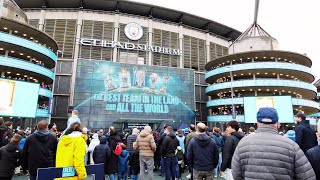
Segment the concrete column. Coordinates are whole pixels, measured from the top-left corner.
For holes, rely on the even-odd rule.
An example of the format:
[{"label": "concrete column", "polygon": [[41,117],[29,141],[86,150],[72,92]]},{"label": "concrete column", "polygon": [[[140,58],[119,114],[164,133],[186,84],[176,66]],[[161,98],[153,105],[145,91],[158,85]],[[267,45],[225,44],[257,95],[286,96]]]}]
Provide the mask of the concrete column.
[{"label": "concrete column", "polygon": [[179,67],[182,68],[184,67],[183,61],[184,57],[183,46],[183,27],[181,24],[179,27],[179,49],[181,53],[180,58],[179,65],[180,63]]},{"label": "concrete column", "polygon": [[209,33],[206,33],[206,62],[207,64],[210,60],[210,44],[209,37],[210,37]]},{"label": "concrete column", "polygon": [[[117,41],[116,42],[118,41],[119,31],[119,18],[120,18],[119,14],[115,14],[114,19],[115,17],[114,24],[114,34],[113,41]],[[112,60],[113,62],[117,62],[117,58],[118,50],[117,48],[113,48],[113,53]]]},{"label": "concrete column", "polygon": [[256,79],[255,74],[254,72],[253,74],[253,80],[255,80]]},{"label": "concrete column", "polygon": [[255,96],[257,96],[258,95],[257,90],[254,90]]},{"label": "concrete column", "polygon": [[[148,44],[151,45],[152,45],[153,39],[153,20],[150,18],[148,22]],[[148,53],[148,59],[147,63],[148,65],[152,65],[152,53],[150,50]]]},{"label": "concrete column", "polygon": [[39,30],[43,31],[44,27],[45,17],[46,12],[43,8],[40,12],[39,27],[38,26]]},{"label": "concrete column", "polygon": [[[76,43],[74,53],[73,65],[72,74],[71,83],[70,94],[69,105],[72,106],[73,106],[74,91],[75,87],[76,72],[77,66],[77,62],[80,48],[80,44]],[[80,38],[82,27],[83,11],[80,10],[78,16],[77,23],[76,36],[76,40],[80,39],[81,37]]]},{"label": "concrete column", "polygon": [[4,70],[2,73],[1,71],[1,76],[0,77],[3,78],[4,78],[5,74]]}]

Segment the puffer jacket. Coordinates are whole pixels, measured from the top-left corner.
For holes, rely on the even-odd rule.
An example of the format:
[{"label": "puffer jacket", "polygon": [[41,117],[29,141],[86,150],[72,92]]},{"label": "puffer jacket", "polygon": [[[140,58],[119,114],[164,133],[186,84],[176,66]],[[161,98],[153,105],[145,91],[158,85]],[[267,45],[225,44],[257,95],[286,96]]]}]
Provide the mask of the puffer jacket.
[{"label": "puffer jacket", "polygon": [[310,164],[312,165],[313,169],[316,174],[317,180],[320,180],[320,162],[319,164],[320,160],[320,145],[317,146],[313,148],[308,150],[305,155],[306,155],[309,160]]},{"label": "puffer jacket", "polygon": [[138,134],[135,133],[130,135],[127,137],[127,150],[129,153],[133,152],[134,148],[133,150],[133,143],[136,141]]},{"label": "puffer jacket", "polygon": [[234,132],[232,132],[230,136],[226,136],[226,139],[224,143],[223,152],[221,168],[221,171],[225,171],[228,167],[230,170],[231,166],[231,163],[234,152],[240,140],[244,137],[243,133],[236,131]]},{"label": "puffer jacket", "polygon": [[134,148],[139,148],[139,152],[140,156],[154,157],[154,153],[156,150],[156,146],[154,138],[152,134],[152,132],[149,132],[145,130],[142,130],[140,134],[137,138],[136,142],[133,144]]},{"label": "puffer jacket", "polygon": [[261,126],[257,129],[256,133],[245,137],[240,141],[235,151],[232,161],[232,175],[235,180],[252,179],[266,179],[270,180],[274,179],[289,180],[295,179],[308,180],[315,180],[315,174],[307,158],[297,144],[288,138],[278,135],[278,131],[276,129],[269,126]]},{"label": "puffer jacket", "polygon": [[95,147],[93,153],[93,159],[95,164],[104,163],[108,160],[109,160],[111,155],[111,151],[109,145],[107,144],[107,140],[106,136],[101,136],[100,140],[100,144]]}]

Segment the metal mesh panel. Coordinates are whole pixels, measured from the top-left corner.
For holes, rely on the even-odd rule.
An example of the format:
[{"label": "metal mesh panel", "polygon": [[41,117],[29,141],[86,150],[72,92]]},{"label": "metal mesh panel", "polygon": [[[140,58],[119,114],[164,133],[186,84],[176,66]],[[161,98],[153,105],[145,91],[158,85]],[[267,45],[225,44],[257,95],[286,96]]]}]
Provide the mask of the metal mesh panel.
[{"label": "metal mesh panel", "polygon": [[198,71],[204,71],[204,67],[206,63],[206,47],[205,40],[200,39],[184,35],[184,67],[186,68],[190,68],[194,69]]},{"label": "metal mesh panel", "polygon": [[36,28],[38,28],[39,23],[39,19],[29,19],[28,22],[28,24]]},{"label": "metal mesh panel", "polygon": [[214,43],[210,42],[210,61],[214,60],[215,59],[228,54],[228,48]]},{"label": "metal mesh panel", "polygon": [[60,49],[63,53],[61,55],[62,58],[73,58],[74,54],[75,39],[76,33],[76,20],[55,19],[47,19],[46,18],[45,23],[44,31],[54,38],[57,42],[59,46],[59,51]]},{"label": "metal mesh panel", "polygon": [[[88,20],[83,20],[83,23],[81,35],[82,38],[103,39],[104,40],[113,40],[113,36],[114,30],[113,32],[114,27],[114,23],[112,22],[94,21]],[[110,61],[112,58],[112,48],[101,47],[97,47],[83,46],[81,44],[80,49],[79,57],[88,59],[105,60]]]}]

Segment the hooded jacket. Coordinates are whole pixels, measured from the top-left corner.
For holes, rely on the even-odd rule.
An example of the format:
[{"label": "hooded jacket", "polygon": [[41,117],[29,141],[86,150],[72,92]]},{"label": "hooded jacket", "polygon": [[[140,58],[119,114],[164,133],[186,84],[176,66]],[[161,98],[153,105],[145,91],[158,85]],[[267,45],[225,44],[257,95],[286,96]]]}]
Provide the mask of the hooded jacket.
[{"label": "hooded jacket", "polygon": [[79,180],[84,179],[87,177],[86,170],[84,164],[84,159],[86,152],[86,136],[84,135],[80,132],[75,131],[68,135],[64,135],[60,140],[58,144],[56,162],[56,167],[63,167],[74,166],[78,176],[74,177],[64,178],[60,180]]},{"label": "hooded jacket", "polygon": [[151,132],[144,130],[143,129],[137,138],[136,142],[133,144],[134,148],[139,148],[139,152],[140,156],[154,157],[154,153],[156,150],[156,146],[154,138]]},{"label": "hooded jacket", "polygon": [[23,150],[22,167],[27,170],[29,170],[30,175],[35,176],[36,176],[38,167],[39,168],[55,167],[55,161],[57,146],[57,138],[50,133],[50,131],[46,130],[36,130],[33,134],[29,136],[26,140]]},{"label": "hooded jacket", "polygon": [[11,142],[5,146],[0,148],[0,177],[11,177],[14,175],[14,171],[16,167],[20,165],[21,156],[21,152],[18,147],[18,144],[15,142]]},{"label": "hooded jacket", "polygon": [[197,136],[191,139],[187,149],[187,159],[190,166],[194,169],[200,171],[212,171],[218,165],[219,153],[218,148],[213,139],[205,134],[198,134]]},{"label": "hooded jacket", "polygon": [[267,126],[259,126],[256,133],[245,137],[240,141],[235,151],[232,162],[232,172],[234,180],[255,179],[282,180],[316,180],[315,175],[309,162],[303,152],[296,143],[289,139],[278,134],[278,131],[274,128]]},{"label": "hooded jacket", "polygon": [[165,137],[163,142],[162,145],[162,156],[165,157],[173,157],[175,156],[175,152],[177,148],[178,145],[179,147],[179,142],[174,133],[171,133],[169,134]]},{"label": "hooded jacket", "polygon": [[119,171],[122,170],[124,170],[128,168],[127,165],[127,164],[129,160],[129,156],[130,158],[129,152],[126,150],[122,150],[121,154],[119,156]]},{"label": "hooded jacket", "polygon": [[106,161],[105,166],[105,172],[108,174],[114,174],[118,172],[118,168],[119,160],[118,156],[114,154],[114,150],[115,150],[118,143],[121,142],[121,138],[120,137],[117,133],[118,132],[112,132],[108,140],[108,144],[111,151],[111,153],[110,158]]},{"label": "hooded jacket", "polygon": [[298,125],[295,130],[296,142],[304,152],[318,145],[316,134],[315,132],[310,126],[309,120],[305,120],[301,122]]},{"label": "hooded jacket", "polygon": [[223,154],[221,167],[221,171],[225,171],[227,168],[231,169],[231,164],[233,155],[236,148],[240,140],[244,137],[243,133],[239,132],[240,131],[236,131],[232,133],[231,134],[230,136],[226,136],[226,138],[223,149]]},{"label": "hooded jacket", "polygon": [[294,141],[296,141],[295,135],[295,131],[293,130],[289,130],[284,136]]},{"label": "hooded jacket", "polygon": [[100,144],[95,147],[93,152],[93,156],[94,164],[104,163],[109,159],[111,155],[111,151],[107,143],[107,140],[106,136],[101,136],[100,140]]},{"label": "hooded jacket", "polygon": [[99,138],[98,134],[94,134],[93,137],[93,138],[90,143],[88,149],[89,154],[90,152],[90,164],[94,164],[93,156],[93,152],[96,146],[100,144],[100,140],[97,138]]}]

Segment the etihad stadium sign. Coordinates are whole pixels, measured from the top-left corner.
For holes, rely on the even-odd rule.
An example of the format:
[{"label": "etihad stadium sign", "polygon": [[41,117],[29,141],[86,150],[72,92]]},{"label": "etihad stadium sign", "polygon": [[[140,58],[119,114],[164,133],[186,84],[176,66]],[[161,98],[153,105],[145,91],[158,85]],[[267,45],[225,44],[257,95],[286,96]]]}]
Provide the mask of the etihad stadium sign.
[{"label": "etihad stadium sign", "polygon": [[126,42],[121,42],[105,40],[98,39],[80,38],[81,39],[77,39],[77,43],[82,45],[85,46],[105,47],[112,48],[124,49],[128,50],[149,51],[156,53],[166,54],[171,55],[175,55],[179,56],[182,54],[180,50],[180,49],[167,48],[167,47],[154,46],[143,44],[138,44]]}]

